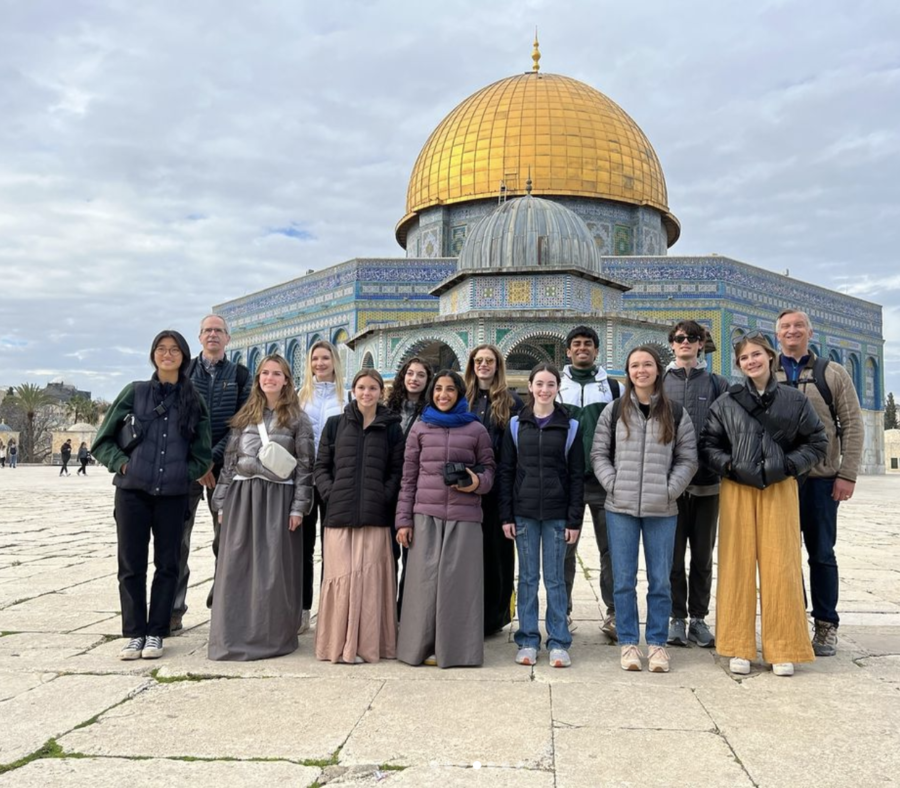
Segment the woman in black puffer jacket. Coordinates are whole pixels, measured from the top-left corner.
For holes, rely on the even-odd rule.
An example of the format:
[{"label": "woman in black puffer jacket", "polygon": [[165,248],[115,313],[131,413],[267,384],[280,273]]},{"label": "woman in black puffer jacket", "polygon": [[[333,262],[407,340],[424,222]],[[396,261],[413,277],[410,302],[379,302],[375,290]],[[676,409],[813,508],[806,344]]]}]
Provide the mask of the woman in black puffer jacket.
[{"label": "woman in black puffer jacket", "polygon": [[712,405],[700,439],[700,453],[706,464],[722,476],[718,556],[717,611],[717,651],[732,656],[729,667],[733,673],[747,674],[756,655],[756,578],[758,565],[760,582],[762,649],[764,660],[772,664],[776,675],[793,675],[793,663],[814,661],[806,620],[802,585],[798,488],[798,480],[825,457],[828,443],[824,428],[806,395],[792,388],[779,385],[771,370],[777,354],[762,334],[755,332],[742,336],[735,346],[735,356],[747,382],[733,387]]},{"label": "woman in black puffer jacket", "polygon": [[380,658],[396,657],[396,575],[394,570],[391,530],[400,487],[405,443],[400,417],[380,403],[385,385],[378,371],[365,368],[355,375],[351,389],[355,399],[341,415],[329,418],[322,432],[315,469],[316,488],[326,505],[323,532],[323,573],[316,630],[316,657],[321,660],[351,663],[378,662]]}]

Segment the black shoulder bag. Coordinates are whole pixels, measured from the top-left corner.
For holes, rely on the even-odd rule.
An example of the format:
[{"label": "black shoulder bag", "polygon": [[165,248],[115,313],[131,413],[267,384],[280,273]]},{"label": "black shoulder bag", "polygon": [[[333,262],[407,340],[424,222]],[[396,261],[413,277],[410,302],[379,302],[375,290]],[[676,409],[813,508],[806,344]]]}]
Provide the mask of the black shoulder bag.
[{"label": "black shoulder bag", "polygon": [[[130,455],[133,451],[142,441],[145,435],[142,422],[133,412],[126,415],[116,434],[117,445],[126,455]],[[176,392],[172,391],[154,410],[149,422],[165,414],[173,401]],[[150,385],[148,382],[135,383],[135,397],[138,395],[138,385]]]}]

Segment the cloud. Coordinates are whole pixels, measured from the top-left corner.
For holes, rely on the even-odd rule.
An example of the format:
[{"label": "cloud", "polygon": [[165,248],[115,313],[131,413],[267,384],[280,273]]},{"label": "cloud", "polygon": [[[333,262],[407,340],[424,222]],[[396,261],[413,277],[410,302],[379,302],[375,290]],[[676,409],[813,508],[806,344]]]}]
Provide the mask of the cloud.
[{"label": "cloud", "polygon": [[[540,28],[543,70],[582,79],[615,99],[644,128],[666,171],[670,207],[684,228],[674,254],[720,253],[884,303],[886,321],[900,301],[894,277],[900,237],[896,184],[900,181],[900,58],[895,54],[900,8],[887,0],[867,3],[864,12],[837,0],[752,4],[682,3],[676,15],[664,0],[601,6],[587,0],[482,3],[454,0],[436,6],[406,0],[312,4],[274,0],[264,4],[37,0],[8,5],[0,33],[0,307],[0,384],[45,383],[45,372],[109,398],[128,380],[147,376],[149,343],[162,326],[178,328],[195,344],[197,320],[213,305],[356,256],[403,256],[392,230],[405,211],[406,186],[413,163],[430,132],[459,101],[497,79],[529,69],[534,24]],[[900,370],[890,362],[887,388],[900,392]]]}]

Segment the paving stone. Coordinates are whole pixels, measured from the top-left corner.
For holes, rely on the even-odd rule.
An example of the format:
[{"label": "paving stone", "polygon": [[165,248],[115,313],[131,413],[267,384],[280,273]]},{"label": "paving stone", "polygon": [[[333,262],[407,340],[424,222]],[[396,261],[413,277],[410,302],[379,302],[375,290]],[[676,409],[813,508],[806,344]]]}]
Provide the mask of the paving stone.
[{"label": "paving stone", "polygon": [[661,686],[650,680],[644,686],[612,685],[588,688],[574,683],[552,685],[552,718],[557,727],[579,727],[697,731],[714,732],[715,725],[696,698],[691,689]]},{"label": "paving stone", "polygon": [[343,744],[381,687],[381,682],[327,680],[301,681],[280,679],[264,680],[225,680],[187,681],[156,686],[137,697],[125,707],[116,708],[101,717],[97,724],[68,734],[58,741],[67,752],[126,757],[283,758],[296,760],[327,759]]},{"label": "paving stone", "polygon": [[55,671],[62,670],[66,660],[90,649],[102,642],[102,637],[90,634],[30,633],[16,633],[0,638],[0,670],[11,671],[51,670]]},{"label": "paving stone", "polygon": [[169,788],[195,788],[199,785],[212,785],[218,788],[245,788],[249,786],[264,786],[268,788],[305,788],[314,784],[321,769],[283,762],[191,762],[156,759],[151,761],[108,758],[63,758],[38,760],[12,772],[0,776],[0,786],[15,786],[19,788],[45,788],[56,785],[63,785],[67,788],[121,788],[128,785],[141,786],[157,785]]},{"label": "paving stone", "polygon": [[823,788],[852,785],[867,786],[893,783],[900,774],[900,751],[896,745],[900,725],[900,697],[895,689],[886,690],[884,684],[861,676],[857,679],[824,677],[799,672],[791,679],[765,674],[727,689],[699,688],[696,693],[754,782],[761,786],[792,786],[814,784]]},{"label": "paving stone", "polygon": [[653,786],[701,788],[710,787],[750,788],[754,785],[734,756],[725,740],[714,733],[659,730],[605,729],[586,727],[581,729],[559,728],[555,731],[556,787],[561,788],[595,788],[599,786]]},{"label": "paving stone", "polygon": [[109,617],[107,612],[68,610],[58,605],[58,600],[44,602],[42,597],[40,601],[34,600],[3,609],[0,613],[0,630],[18,632],[67,632],[99,622]]},{"label": "paving stone", "polygon": [[552,771],[519,768],[467,767],[454,767],[432,765],[407,768],[401,771],[375,771],[367,766],[361,773],[354,773],[352,766],[345,774],[325,782],[334,766],[324,770],[319,783],[330,786],[365,785],[376,785],[380,788],[553,788],[555,784]]},{"label": "paving stone", "polygon": [[147,679],[118,676],[62,676],[34,688],[0,704],[0,764],[8,764],[36,751],[50,738],[57,737],[130,696],[147,685]]},{"label": "paving stone", "polygon": [[475,761],[487,766],[503,766],[549,768],[552,763],[551,725],[549,688],[531,683],[493,682],[487,691],[483,682],[418,681],[414,682],[387,682],[369,711],[351,735],[341,754],[341,763],[360,763],[383,762],[405,765],[446,765],[471,766]]},{"label": "paving stone", "polygon": [[56,673],[19,673],[0,671],[0,702],[8,700],[56,678]]}]

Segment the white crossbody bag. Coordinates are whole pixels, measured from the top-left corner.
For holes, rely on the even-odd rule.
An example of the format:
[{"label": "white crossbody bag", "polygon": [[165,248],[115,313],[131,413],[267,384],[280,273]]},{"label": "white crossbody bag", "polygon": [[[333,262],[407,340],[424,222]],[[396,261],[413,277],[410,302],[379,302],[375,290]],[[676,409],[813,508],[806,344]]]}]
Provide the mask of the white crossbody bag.
[{"label": "white crossbody bag", "polygon": [[278,443],[270,441],[264,420],[257,425],[262,442],[262,446],[258,454],[258,459],[264,467],[282,481],[288,479],[295,470],[297,463],[297,459]]}]

